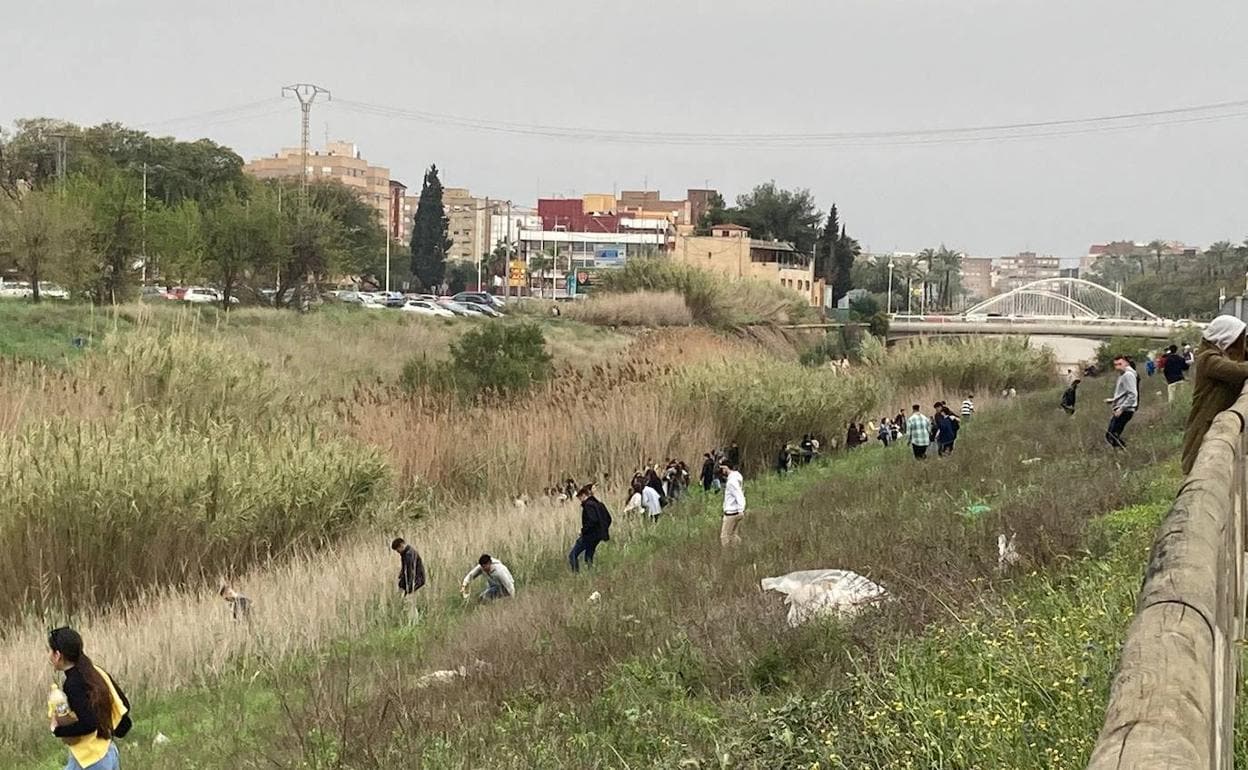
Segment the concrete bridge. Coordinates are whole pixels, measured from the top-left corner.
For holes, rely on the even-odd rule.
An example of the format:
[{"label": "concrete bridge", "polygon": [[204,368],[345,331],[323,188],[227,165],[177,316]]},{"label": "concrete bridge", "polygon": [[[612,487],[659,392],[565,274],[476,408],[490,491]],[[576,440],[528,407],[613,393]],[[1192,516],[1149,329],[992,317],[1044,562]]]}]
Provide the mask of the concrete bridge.
[{"label": "concrete bridge", "polygon": [[1139,321],[1108,319],[1051,318],[1031,317],[1027,318],[948,316],[915,316],[895,315],[890,321],[889,338],[938,335],[1055,335],[1102,339],[1113,337],[1134,337],[1162,340],[1169,338],[1175,331],[1190,325],[1190,323],[1165,321]]}]

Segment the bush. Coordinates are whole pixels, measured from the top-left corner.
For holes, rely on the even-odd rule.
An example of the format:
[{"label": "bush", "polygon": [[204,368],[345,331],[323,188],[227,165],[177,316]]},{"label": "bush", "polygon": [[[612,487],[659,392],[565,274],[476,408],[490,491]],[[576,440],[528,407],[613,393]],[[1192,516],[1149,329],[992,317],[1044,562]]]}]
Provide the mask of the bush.
[{"label": "bush", "polygon": [[1126,337],[1114,337],[1104,341],[1096,349],[1096,363],[1098,371],[1103,372],[1112,369],[1112,363],[1115,356],[1124,355],[1132,357],[1138,364],[1142,365],[1147,355],[1149,342],[1140,338]]},{"label": "bush", "polygon": [[693,315],[680,293],[673,291],[656,292],[638,291],[628,293],[600,294],[586,301],[560,304],[561,315],[575,320],[594,325],[659,327],[668,326],[688,326],[694,322]]},{"label": "bush", "polygon": [[489,323],[468,332],[450,346],[452,358],[449,362],[430,361],[424,354],[408,360],[403,367],[399,382],[405,392],[454,393],[467,397],[474,397],[485,392],[508,394],[525,390],[549,379],[553,370],[551,356],[545,351],[545,341],[540,327],[536,323],[526,322],[521,324]]}]

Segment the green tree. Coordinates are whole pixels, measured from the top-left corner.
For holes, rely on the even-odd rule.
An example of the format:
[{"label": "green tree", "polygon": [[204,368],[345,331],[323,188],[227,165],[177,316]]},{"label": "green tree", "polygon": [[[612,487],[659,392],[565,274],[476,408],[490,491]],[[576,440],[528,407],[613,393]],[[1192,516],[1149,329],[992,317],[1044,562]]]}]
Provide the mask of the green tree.
[{"label": "green tree", "polygon": [[707,208],[696,225],[695,230],[695,235],[702,236],[709,236],[713,226],[726,223],[731,221],[731,213],[728,209],[722,195],[716,191],[709,196]]},{"label": "green tree", "polygon": [[[820,233],[815,247],[814,264],[815,277],[831,286],[834,279],[836,250],[837,242],[840,237],[841,227],[839,222],[837,206],[833,204],[828,213],[827,221]],[[834,297],[834,303],[840,298]]]},{"label": "green tree", "polygon": [[284,211],[296,210],[282,217],[283,229],[288,234],[275,277],[276,290],[273,303],[279,306],[288,306],[294,302],[301,309],[306,309],[316,295],[319,285],[330,274],[336,272],[343,261],[347,248],[341,224],[327,211],[311,207],[301,213],[295,206]]},{"label": "green tree", "polygon": [[68,197],[90,213],[91,248],[84,254],[86,262],[75,265],[72,280],[79,282],[78,289],[89,294],[96,304],[110,304],[122,302],[130,298],[137,284],[142,227],[141,191],[138,184],[116,169],[104,173],[98,181],[79,175],[68,185]]},{"label": "green tree", "polygon": [[30,283],[34,302],[40,302],[40,283],[50,275],[55,275],[66,262],[79,256],[89,247],[90,231],[88,218],[83,210],[54,192],[46,190],[32,190],[24,193],[14,199],[0,198],[0,252],[8,256],[18,273]]},{"label": "green tree", "polygon": [[731,213],[731,220],[750,228],[752,235],[757,238],[786,241],[794,245],[800,253],[811,254],[818,238],[822,214],[817,208],[812,194],[807,189],[787,190],[779,188],[773,181],[756,186],[751,192],[738,197],[736,211]]},{"label": "green tree", "polygon": [[421,195],[414,218],[411,242],[411,257],[412,273],[424,289],[435,292],[444,281],[446,262],[446,253],[453,243],[447,234],[449,223],[443,204],[443,190],[436,165],[432,165],[424,176]]},{"label": "green tree", "polygon": [[208,277],[221,289],[223,308],[228,309],[241,280],[246,276],[266,271],[277,263],[282,253],[282,245],[279,239],[279,216],[275,203],[263,188],[257,187],[256,194],[246,200],[233,192],[229,192],[207,210],[204,218],[205,264]]},{"label": "green tree", "polygon": [[861,248],[856,240],[848,236],[843,223],[833,247],[831,286],[833,293],[833,303],[838,303],[853,287],[853,269],[855,260],[861,252]]},{"label": "green tree", "polygon": [[204,279],[205,236],[203,211],[200,204],[192,200],[186,199],[174,205],[157,205],[147,214],[147,245],[148,279],[157,279],[167,285],[198,282]]},{"label": "green tree", "polygon": [[477,272],[475,263],[462,260],[454,260],[448,263],[445,278],[448,288],[448,293],[455,294],[467,290],[469,286],[476,286]]}]

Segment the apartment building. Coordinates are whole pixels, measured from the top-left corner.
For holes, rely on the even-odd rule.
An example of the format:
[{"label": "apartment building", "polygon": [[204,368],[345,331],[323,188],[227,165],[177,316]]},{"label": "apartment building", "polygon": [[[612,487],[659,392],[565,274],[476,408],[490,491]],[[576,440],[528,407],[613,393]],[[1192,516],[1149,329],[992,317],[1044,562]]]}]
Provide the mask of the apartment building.
[{"label": "apartment building", "polygon": [[[340,140],[328,143],[324,149],[310,150],[306,160],[309,181],[332,179],[357,190],[363,199],[377,210],[379,219],[384,222],[389,211],[393,214],[392,188],[389,168],[371,165],[363,158],[356,144]],[[257,179],[299,178],[303,173],[302,153],[300,148],[284,148],[274,155],[249,161],[244,166],[244,171]]]},{"label": "apartment building", "polygon": [[989,298],[998,293],[996,289],[997,276],[993,259],[988,257],[967,257],[961,259],[961,275],[962,285],[968,296],[972,300]]},{"label": "apartment building", "polygon": [[995,293],[1004,293],[1037,280],[1060,277],[1060,257],[1048,255],[1038,255],[1033,252],[1021,252],[1017,255],[998,258],[996,262],[997,281]]}]

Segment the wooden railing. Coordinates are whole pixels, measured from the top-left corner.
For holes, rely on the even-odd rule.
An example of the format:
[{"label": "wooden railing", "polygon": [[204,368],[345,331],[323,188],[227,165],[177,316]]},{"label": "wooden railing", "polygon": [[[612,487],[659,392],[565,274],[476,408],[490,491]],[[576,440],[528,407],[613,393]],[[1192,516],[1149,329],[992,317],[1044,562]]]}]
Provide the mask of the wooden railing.
[{"label": "wooden railing", "polygon": [[1156,535],[1133,620],[1125,637],[1102,728],[1089,764],[1089,770],[1125,770],[1129,768],[1182,768],[1186,770],[1228,770],[1233,767],[1233,735],[1239,675],[1239,640],[1243,638],[1245,613],[1244,562],[1245,513],[1248,509],[1245,486],[1245,462],[1248,452],[1244,428],[1248,407],[1248,386],[1230,409],[1218,415],[1207,432],[1191,473],[1184,480],[1174,503]]}]

